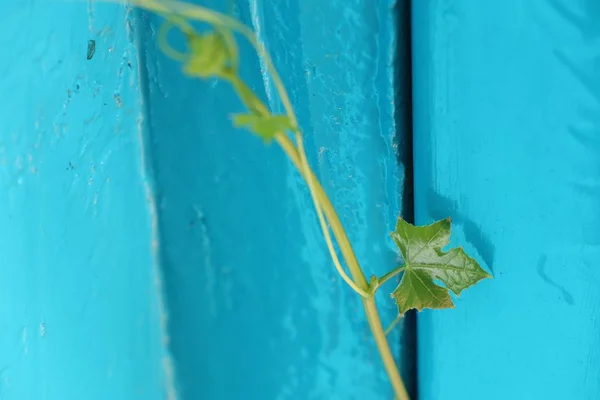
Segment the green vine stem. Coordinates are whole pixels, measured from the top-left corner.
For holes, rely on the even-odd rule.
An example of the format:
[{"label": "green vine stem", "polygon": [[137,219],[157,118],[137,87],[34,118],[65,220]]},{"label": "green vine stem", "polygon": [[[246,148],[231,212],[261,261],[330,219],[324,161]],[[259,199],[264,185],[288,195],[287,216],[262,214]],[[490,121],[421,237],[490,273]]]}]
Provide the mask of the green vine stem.
[{"label": "green vine stem", "polygon": [[387,273],[377,280],[376,284],[372,284],[370,288],[372,293],[374,294],[383,284],[396,276],[404,271],[405,271],[406,267],[405,266],[401,266]]},{"label": "green vine stem", "polygon": [[[311,193],[318,213],[321,226],[336,268],[344,280],[359,294],[364,298],[370,298],[369,289],[369,285],[360,266],[344,230],[337,214],[324,190],[316,178],[308,163],[303,164],[303,160],[300,157],[299,152],[288,137],[283,134],[276,134],[275,139],[286,154],[299,171],[305,180],[312,182],[312,188]],[[342,254],[348,265],[354,281],[349,278],[337,260],[337,256],[330,239],[329,234],[329,229],[323,216],[323,212],[329,222],[337,242],[340,247]],[[353,264],[348,260],[353,260]]]},{"label": "green vine stem", "polygon": [[[340,276],[361,298],[369,326],[397,400],[410,400],[387,340],[386,336],[408,310],[413,309],[454,307],[449,291],[457,295],[463,290],[481,280],[490,276],[460,248],[445,252],[441,249],[449,243],[450,229],[450,220],[446,219],[424,227],[416,227],[399,218],[395,231],[391,235],[398,246],[405,263],[379,278],[374,276],[368,281],[351,245],[345,230],[331,202],[308,163],[302,135],[287,92],[264,46],[249,27],[228,16],[203,7],[174,0],[130,0],[132,4],[165,17],[166,21],[158,31],[158,45],[165,54],[175,60],[183,63],[183,70],[188,76],[203,78],[217,78],[227,81],[236,92],[247,110],[245,114],[233,115],[233,125],[246,128],[266,141],[275,141],[291,161],[307,184],[324,238],[333,263]],[[233,33],[239,34],[251,44],[266,67],[285,110],[286,115],[273,115],[265,104],[255,95],[238,74],[238,49]],[[391,293],[399,308],[398,318],[384,331],[375,300],[375,293],[383,284],[403,272],[399,286]],[[175,27],[186,37],[189,52],[183,53],[170,47],[167,35]],[[188,21],[198,21],[211,25],[215,31],[198,35]],[[335,248],[336,242],[350,274],[346,273]],[[442,282],[445,286],[439,286],[434,280]],[[103,0],[107,2],[118,2],[121,0]],[[286,133],[291,131],[293,139]]]},{"label": "green vine stem", "polygon": [[[395,394],[395,397],[399,400],[409,400],[409,396],[393,356],[382,325],[376,305],[374,293],[372,291],[369,296],[362,299],[369,326],[381,357]],[[320,184],[316,183],[315,190],[320,201],[329,220],[342,252],[348,263],[350,271],[354,272],[350,266],[351,264],[356,268],[356,274],[352,274],[355,279],[362,284],[365,290],[370,291],[370,287],[364,275],[340,221],[331,203]],[[300,161],[297,156],[293,154],[292,144],[286,136],[277,136],[277,140],[295,165],[299,167]],[[308,173],[313,174],[309,167]]]}]

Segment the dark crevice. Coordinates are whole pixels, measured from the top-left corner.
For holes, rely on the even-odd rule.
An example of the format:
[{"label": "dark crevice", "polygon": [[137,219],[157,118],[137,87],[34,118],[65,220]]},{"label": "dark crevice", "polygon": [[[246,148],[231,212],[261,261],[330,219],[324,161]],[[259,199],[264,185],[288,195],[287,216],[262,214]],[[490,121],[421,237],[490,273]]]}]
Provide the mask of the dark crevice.
[{"label": "dark crevice", "polygon": [[[402,217],[409,222],[414,224],[414,192],[413,169],[413,129],[412,96],[412,73],[411,0],[398,0],[396,5],[397,31],[395,72],[396,130],[397,160],[404,170],[404,182],[402,190]],[[416,313],[412,311],[406,314],[402,327],[400,364],[402,374],[410,396],[414,400],[418,398],[418,377],[417,324]]]}]

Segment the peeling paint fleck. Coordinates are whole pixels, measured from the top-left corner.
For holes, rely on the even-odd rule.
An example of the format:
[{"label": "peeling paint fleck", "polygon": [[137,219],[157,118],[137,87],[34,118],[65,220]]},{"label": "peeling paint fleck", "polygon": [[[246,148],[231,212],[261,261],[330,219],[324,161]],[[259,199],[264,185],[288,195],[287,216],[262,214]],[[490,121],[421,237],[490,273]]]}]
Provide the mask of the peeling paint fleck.
[{"label": "peeling paint fleck", "polygon": [[96,49],[96,41],[94,40],[88,40],[87,53],[87,60],[91,60],[93,57],[95,53]]}]

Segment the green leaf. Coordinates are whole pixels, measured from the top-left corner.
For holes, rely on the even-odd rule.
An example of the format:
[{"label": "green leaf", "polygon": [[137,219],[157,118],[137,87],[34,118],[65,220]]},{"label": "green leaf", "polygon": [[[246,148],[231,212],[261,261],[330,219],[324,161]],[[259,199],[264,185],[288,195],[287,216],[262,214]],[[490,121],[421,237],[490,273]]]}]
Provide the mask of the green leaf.
[{"label": "green leaf", "polygon": [[233,37],[216,31],[199,35],[195,33],[187,33],[187,37],[189,49],[189,59],[185,63],[183,69],[187,75],[205,78],[217,76],[221,77],[231,75],[231,68],[237,65],[237,50]]},{"label": "green leaf", "polygon": [[[463,248],[456,248],[446,252],[441,249],[449,244],[450,236],[451,222],[449,218],[434,223],[426,226],[415,226],[400,218],[397,223],[396,230],[391,235],[400,250],[405,263],[405,270],[400,283],[392,294],[401,314],[411,309],[421,310],[425,308],[437,309],[454,307],[449,291],[457,295],[463,290],[490,276],[475,260],[465,254]],[[436,284],[434,280],[440,280],[446,287]]]},{"label": "green leaf", "polygon": [[295,130],[289,118],[284,115],[271,115],[241,114],[235,114],[233,117],[233,122],[236,127],[244,127],[261,137],[266,141],[271,140],[277,133],[284,132],[287,130]]}]

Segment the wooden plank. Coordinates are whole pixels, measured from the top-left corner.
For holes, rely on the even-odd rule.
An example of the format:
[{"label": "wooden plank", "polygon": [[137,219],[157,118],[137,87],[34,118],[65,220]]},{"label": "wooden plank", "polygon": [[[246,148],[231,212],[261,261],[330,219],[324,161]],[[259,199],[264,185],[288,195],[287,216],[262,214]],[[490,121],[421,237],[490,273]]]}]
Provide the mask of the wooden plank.
[{"label": "wooden plank", "polygon": [[[161,243],[169,319],[169,335],[182,399],[382,399],[392,395],[374,344],[369,335],[359,298],[338,278],[324,245],[311,201],[303,182],[276,146],[267,146],[247,132],[232,129],[228,114],[242,110],[235,96],[223,83],[191,81],[181,75],[180,66],[158,54],[149,26],[144,34],[148,84],[148,100],[153,161],[160,202]],[[396,103],[394,71],[404,60],[396,60],[396,11],[388,2],[293,0],[276,2],[266,1],[234,2],[233,14],[256,29],[267,45],[291,95],[306,136],[308,156],[340,214],[361,261],[369,273],[383,273],[394,266],[397,256],[388,237],[402,204],[403,170],[398,166],[395,146],[402,146],[404,138],[395,136],[405,105]],[[280,109],[269,79],[263,77],[258,61],[246,45],[241,49],[243,76],[276,110]],[[387,323],[395,316],[394,302],[384,295],[381,308]],[[390,337],[399,353],[399,330]],[[223,6],[224,1],[205,1],[204,6]],[[152,19],[153,30],[158,20]]]},{"label": "wooden plank", "polygon": [[0,58],[2,105],[0,109],[0,364],[0,399],[79,399],[100,400],[165,399],[163,362],[165,357],[160,329],[159,301],[154,285],[155,252],[152,245],[151,210],[145,179],[141,145],[141,99],[136,50],[130,40],[131,13],[122,6],[98,6],[93,3],[33,1],[3,3],[0,31],[4,56]]},{"label": "wooden plank", "polygon": [[487,399],[597,399],[600,394],[600,264],[600,77],[597,70],[600,62],[600,2],[543,1],[525,2],[514,0],[495,2],[442,0],[413,2],[413,21],[415,140],[415,198],[417,221],[423,223],[450,215],[455,218],[453,245],[463,245],[491,270],[496,277],[463,293],[455,310],[427,312],[418,318],[420,400]]}]

